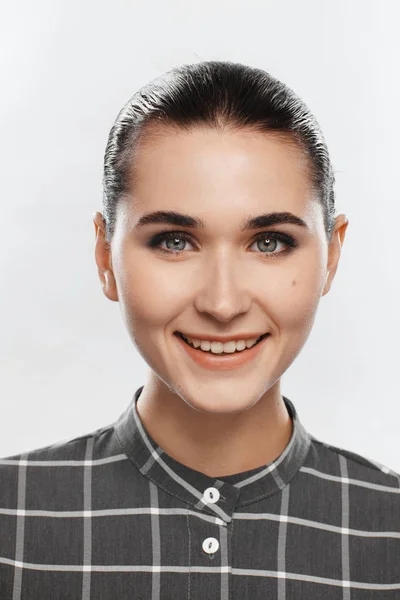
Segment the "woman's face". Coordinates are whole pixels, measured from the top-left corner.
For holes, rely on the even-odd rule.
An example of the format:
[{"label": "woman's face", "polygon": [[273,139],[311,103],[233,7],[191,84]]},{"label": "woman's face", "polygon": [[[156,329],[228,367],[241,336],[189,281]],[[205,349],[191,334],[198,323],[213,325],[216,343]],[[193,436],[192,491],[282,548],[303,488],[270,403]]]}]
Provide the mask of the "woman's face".
[{"label": "woman's face", "polygon": [[[105,294],[110,300],[118,301],[131,338],[157,380],[159,390],[176,393],[190,406],[200,411],[226,413],[248,410],[277,383],[301,350],[311,330],[320,298],[328,292],[336,270],[348,220],[344,215],[337,216],[335,232],[329,247],[325,234],[322,207],[312,191],[304,157],[298,148],[275,136],[247,131],[229,133],[197,129],[189,133],[164,132],[156,140],[149,138],[140,147],[135,158],[135,184],[131,198],[119,204],[115,234],[111,243],[111,261],[107,258],[101,214],[97,213],[95,225],[97,233],[96,258]],[[196,333],[212,340],[214,335],[234,336],[245,332],[270,333],[259,352],[247,363],[228,370],[210,369],[197,363],[185,350],[176,335],[177,331],[187,334]],[[171,211],[203,220],[204,229],[158,222],[137,227],[142,216],[159,211]],[[292,214],[305,224],[284,223],[241,231],[244,221],[264,215],[283,212]],[[177,233],[173,238],[158,240],[159,248],[149,246],[153,237],[164,230]],[[272,232],[283,237],[267,237]],[[295,246],[285,243],[291,238]]]}]

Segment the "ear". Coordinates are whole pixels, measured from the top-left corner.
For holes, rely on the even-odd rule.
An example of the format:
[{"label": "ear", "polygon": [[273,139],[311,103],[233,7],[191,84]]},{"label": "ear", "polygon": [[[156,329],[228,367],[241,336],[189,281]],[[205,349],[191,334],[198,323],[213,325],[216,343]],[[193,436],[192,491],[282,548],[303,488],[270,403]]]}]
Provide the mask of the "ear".
[{"label": "ear", "polygon": [[347,217],[343,214],[336,217],[334,230],[332,236],[329,246],[328,253],[328,257],[326,281],[324,287],[322,295],[323,296],[329,292],[335,275],[337,270],[341,253],[341,248],[343,244],[348,224],[349,223]]},{"label": "ear", "polygon": [[98,274],[105,296],[112,301],[118,301],[118,294],[114,275],[112,267],[110,244],[106,241],[105,220],[100,212],[93,213],[93,221],[95,229],[95,258],[98,269]]}]

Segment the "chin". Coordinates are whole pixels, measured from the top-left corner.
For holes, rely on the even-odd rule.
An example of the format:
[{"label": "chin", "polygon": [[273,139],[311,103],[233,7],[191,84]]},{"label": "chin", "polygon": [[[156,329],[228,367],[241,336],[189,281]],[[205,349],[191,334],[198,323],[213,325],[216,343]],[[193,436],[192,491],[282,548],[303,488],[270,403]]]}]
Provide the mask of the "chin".
[{"label": "chin", "polygon": [[192,409],[199,412],[209,414],[228,414],[240,413],[248,410],[257,403],[262,394],[256,396],[256,398],[247,396],[240,395],[236,397],[224,385],[225,389],[219,394],[217,389],[213,389],[212,393],[205,389],[194,394],[188,393],[181,390],[179,394],[184,402]]}]

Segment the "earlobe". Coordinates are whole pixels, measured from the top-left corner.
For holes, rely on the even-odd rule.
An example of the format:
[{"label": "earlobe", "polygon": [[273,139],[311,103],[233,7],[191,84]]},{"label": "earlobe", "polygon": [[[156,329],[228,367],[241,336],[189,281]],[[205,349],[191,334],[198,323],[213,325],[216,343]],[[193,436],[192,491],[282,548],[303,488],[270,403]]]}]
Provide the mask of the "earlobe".
[{"label": "earlobe", "polygon": [[331,283],[332,279],[330,279],[331,273],[331,271],[328,271],[326,275],[325,281],[322,294],[321,293],[321,297],[325,295],[329,292],[331,285]]},{"label": "earlobe", "polygon": [[103,290],[104,293],[109,300],[117,302],[119,301],[117,289],[115,279],[113,274],[109,269],[101,273]]}]

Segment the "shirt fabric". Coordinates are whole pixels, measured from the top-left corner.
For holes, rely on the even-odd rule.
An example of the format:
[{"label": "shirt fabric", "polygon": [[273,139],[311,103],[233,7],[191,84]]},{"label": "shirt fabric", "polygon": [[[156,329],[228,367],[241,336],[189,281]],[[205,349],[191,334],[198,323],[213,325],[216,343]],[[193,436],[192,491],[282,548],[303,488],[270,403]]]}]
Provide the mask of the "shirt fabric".
[{"label": "shirt fabric", "polygon": [[211,477],[183,465],[165,453],[146,432],[135,405],[144,386],[140,387],[117,422],[83,436],[0,460],[0,600],[262,600],[400,600],[400,474],[352,452],[320,442],[303,428],[293,403],[284,396],[285,405],[294,424],[291,439],[279,457],[268,465],[230,476]]}]

